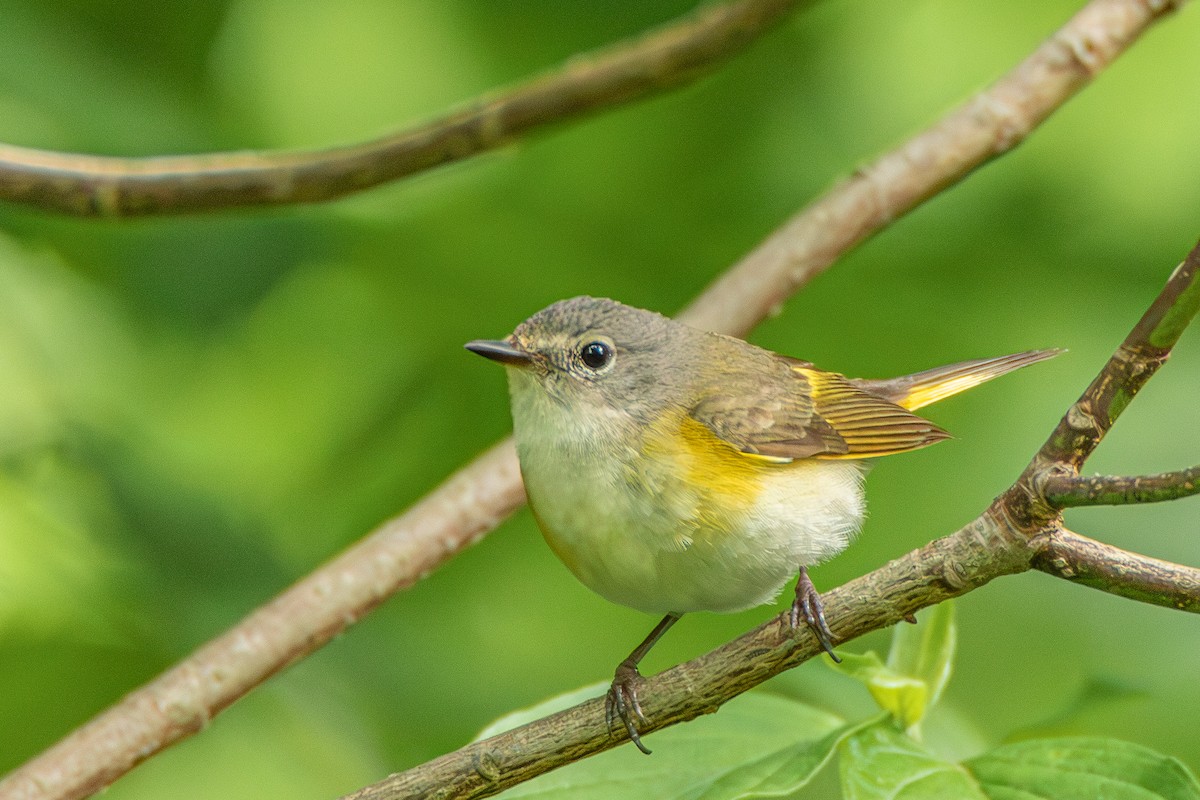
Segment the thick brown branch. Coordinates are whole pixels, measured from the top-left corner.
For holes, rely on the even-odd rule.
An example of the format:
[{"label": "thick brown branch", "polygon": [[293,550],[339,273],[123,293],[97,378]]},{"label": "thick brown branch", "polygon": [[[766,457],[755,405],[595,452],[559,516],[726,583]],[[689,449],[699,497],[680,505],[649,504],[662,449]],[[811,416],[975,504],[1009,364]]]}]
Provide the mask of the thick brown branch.
[{"label": "thick brown branch", "polygon": [[1200,614],[1200,569],[1176,564],[1129,552],[1088,538],[1064,529],[1058,529],[1034,542],[1038,550],[1031,566],[1054,576],[1130,599]]},{"label": "thick brown branch", "polygon": [[72,215],[117,217],[185,213],[242,206],[281,205],[329,200],[499,147],[537,129],[691,82],[742,50],[795,9],[812,0],[739,0],[705,8],[654,32],[592,54],[574,57],[557,71],[536,78],[493,97],[481,99],[422,126],[356,145],[314,151],[270,154],[249,152],[129,159],[67,154],[0,145],[0,198]]},{"label": "thick brown branch", "polygon": [[[1030,555],[1027,534],[1012,530],[991,509],[968,526],[823,595],[827,619],[838,643],[895,623],[922,608],[962,594],[1000,576],[1027,570]],[[611,735],[606,725],[603,700],[599,698],[466,747],[348,795],[344,800],[395,800],[436,796],[448,800],[486,797],[548,771],[623,743],[627,737],[622,729]],[[783,614],[714,651],[647,679],[639,694],[648,722],[641,726],[643,734],[716,711],[722,704],[762,682],[817,655],[821,648],[807,631],[793,640]]]},{"label": "thick brown branch", "polygon": [[[418,505],[291,588],[173,668],[0,781],[0,800],[58,800],[83,797],[112,781],[133,766],[184,737],[270,675],[325,644],[333,635],[377,605],[386,593],[411,584],[497,524],[521,502],[522,492],[512,446],[506,441],[459,472]],[[923,134],[878,161],[878,165],[918,164],[920,185],[944,187],[1004,148],[995,143],[1014,142],[1068,98],[1170,6],[1138,0],[1094,0],[1033,56],[999,84],[1009,88],[967,108],[977,108],[976,126],[938,128],[937,147],[957,156],[942,160]],[[731,279],[714,283],[686,313],[694,325],[743,333],[774,306],[844,252],[912,206],[875,200],[913,194],[913,171],[878,166],[850,182],[871,188],[869,193],[838,188],[764,242],[737,266]],[[973,570],[957,561],[945,561],[942,577],[950,596],[971,585]],[[1036,98],[1026,117],[986,111],[1004,103],[1009,94]],[[280,608],[305,612],[285,615],[286,625],[275,626]],[[854,234],[824,237],[822,226]],[[977,144],[964,146],[953,138],[961,134]],[[481,774],[491,772],[481,760]]]},{"label": "thick brown branch", "polygon": [[1200,464],[1188,469],[1147,476],[1083,476],[1064,474],[1047,477],[1042,484],[1041,493],[1048,503],[1058,508],[1103,505],[1119,505],[1167,501],[1200,494]]}]

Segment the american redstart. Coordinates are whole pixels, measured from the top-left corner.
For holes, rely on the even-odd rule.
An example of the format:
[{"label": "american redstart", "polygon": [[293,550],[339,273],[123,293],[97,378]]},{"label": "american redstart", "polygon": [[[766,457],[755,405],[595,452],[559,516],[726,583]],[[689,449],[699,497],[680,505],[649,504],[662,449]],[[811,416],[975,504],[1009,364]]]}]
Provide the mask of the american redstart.
[{"label": "american redstart", "polygon": [[634,743],[645,752],[634,717],[645,719],[637,697],[638,663],[682,613],[701,610],[731,613],[771,601],[791,575],[799,574],[790,620],[794,630],[802,618],[832,656],[832,642],[819,597],[805,569],[844,550],[864,517],[864,459],[910,451],[948,438],[950,434],[911,411],[1061,352],[1040,350],[955,364],[887,380],[852,379],[723,335],[702,331],[660,315],[605,299],[578,297],[553,304],[524,321],[507,339],[470,341],[465,348],[507,366],[517,452],[531,510],[552,550],[585,585],[615,603],[666,616],[617,669],[606,701],[610,724],[619,715]]}]

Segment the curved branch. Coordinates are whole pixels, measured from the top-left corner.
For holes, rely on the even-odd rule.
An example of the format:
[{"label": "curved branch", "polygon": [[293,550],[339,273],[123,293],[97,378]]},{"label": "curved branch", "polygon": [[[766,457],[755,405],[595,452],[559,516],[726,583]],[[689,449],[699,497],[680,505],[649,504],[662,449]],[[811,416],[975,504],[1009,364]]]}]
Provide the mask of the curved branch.
[{"label": "curved branch", "polygon": [[[1114,61],[1156,20],[1175,8],[1173,3],[1148,0],[1093,0],[1014,69],[929,128],[867,166],[775,231],[767,240],[721,276],[680,317],[696,327],[740,335],[777,308],[795,290],[829,267],[838,257],[987,162],[1023,142],[1035,128]],[[776,288],[767,294],[758,289],[768,279]]]},{"label": "curved branch", "polygon": [[1122,505],[1168,501],[1200,494],[1200,465],[1187,469],[1146,476],[1082,476],[1067,474],[1048,476],[1042,484],[1041,493],[1048,503],[1058,508],[1104,505]]},{"label": "curved branch", "polygon": [[[412,584],[498,524],[521,502],[522,491],[515,457],[507,440],[461,470],[404,515],[386,524],[157,678],[0,781],[0,800],[64,800],[84,797],[207,723],[210,718],[279,670],[319,648],[378,604],[387,593]],[[717,280],[685,313],[691,324],[742,334],[786,296],[909,206],[885,205],[841,187],[815,203],[744,258],[728,280]],[[1036,98],[1036,109],[1019,123],[1032,125],[1046,117],[1171,6],[1136,0],[1093,0],[1030,58],[997,85],[1008,86],[1006,93]],[[970,153],[977,161],[964,163],[961,156],[944,161],[914,144],[931,136],[925,132],[878,161],[879,166],[920,162],[921,185],[945,187],[995,154],[997,141],[1015,140],[1017,120],[1004,113],[981,113],[975,127],[941,129],[939,146],[949,153]],[[868,181],[872,197],[908,196],[913,192],[911,171],[877,169],[850,182]],[[949,587],[965,587],[971,571],[947,561],[942,579]],[[312,613],[285,616],[286,625],[276,626],[277,608],[312,608]],[[854,231],[854,236],[822,238],[816,222],[833,230]],[[960,145],[953,136],[994,143],[984,147]],[[990,107],[1005,101],[991,95],[987,101],[967,106]],[[813,249],[806,236],[822,244]]]},{"label": "curved branch", "polygon": [[1048,534],[1035,543],[1039,548],[1031,566],[1051,575],[1126,598],[1200,614],[1200,569],[1151,558],[1096,541],[1064,529],[1059,529]]},{"label": "curved branch", "polygon": [[0,781],[0,796],[9,800],[86,797],[98,791],[165,747],[200,730],[211,718],[273,674],[323,645],[395,592],[415,583],[452,555],[472,543],[525,501],[511,442],[506,440],[474,460],[401,516],[390,521],[164,673]]},{"label": "curved branch", "polygon": [[243,206],[282,205],[330,200],[493,149],[543,127],[689,83],[741,51],[794,10],[812,0],[741,0],[704,8],[659,29],[616,46],[571,59],[563,67],[490,98],[486,97],[416,128],[357,145],[294,153],[238,153],[144,158],[119,158],[57,153],[0,144],[0,199],[71,215],[121,217],[187,213]]}]

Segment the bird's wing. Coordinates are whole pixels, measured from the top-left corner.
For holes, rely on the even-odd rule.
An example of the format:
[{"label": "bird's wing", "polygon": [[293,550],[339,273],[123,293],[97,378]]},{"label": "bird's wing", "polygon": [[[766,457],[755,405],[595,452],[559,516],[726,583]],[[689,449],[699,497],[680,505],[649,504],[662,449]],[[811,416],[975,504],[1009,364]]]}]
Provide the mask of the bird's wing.
[{"label": "bird's wing", "polygon": [[883,398],[855,386],[843,375],[821,371],[808,364],[789,362],[791,384],[779,385],[778,381],[759,381],[746,393],[717,392],[701,399],[691,411],[691,416],[711,429],[718,437],[744,453],[782,461],[806,458],[869,458],[913,450],[949,438],[949,434],[932,423]]}]

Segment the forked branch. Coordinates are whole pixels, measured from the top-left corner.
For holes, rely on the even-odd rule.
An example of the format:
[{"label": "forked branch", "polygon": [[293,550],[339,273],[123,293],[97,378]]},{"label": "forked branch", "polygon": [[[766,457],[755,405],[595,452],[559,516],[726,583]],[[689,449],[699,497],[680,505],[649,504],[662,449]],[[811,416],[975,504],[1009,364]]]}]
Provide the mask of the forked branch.
[{"label": "forked branch", "polygon": [[[1091,450],[1124,407],[1110,402],[1116,385],[1133,395],[1161,363],[1197,311],[1196,295],[1200,248],[1198,243],[1144,316],[1011,488],[969,525],[824,595],[826,618],[838,644],[895,623],[923,608],[968,592],[1000,576],[1035,567],[1061,577],[1136,600],[1200,613],[1200,571],[1120,550],[1063,529],[1056,509],[1048,505],[1035,486],[1046,471],[1074,470],[1079,452]],[[432,795],[460,799],[490,796],[520,782],[624,742],[624,729],[607,730],[602,699],[596,699],[464,748],[346,796],[345,800],[398,800]],[[646,680],[639,694],[648,722],[638,724],[644,734],[716,710],[720,705],[761,682],[818,654],[821,648],[807,629],[794,639],[783,615],[713,651]],[[1088,427],[1096,441],[1071,440],[1072,446],[1061,450],[1063,460],[1048,464],[1044,458],[1062,441],[1062,428],[1075,429],[1071,419],[1082,404],[1103,410],[1106,425]]]}]

